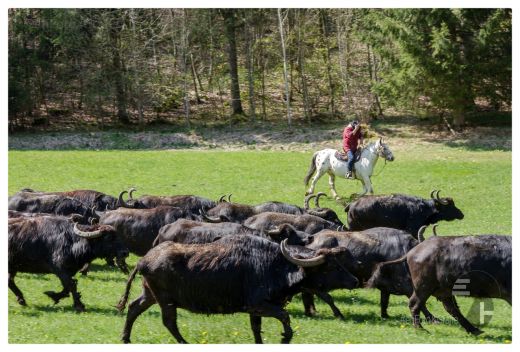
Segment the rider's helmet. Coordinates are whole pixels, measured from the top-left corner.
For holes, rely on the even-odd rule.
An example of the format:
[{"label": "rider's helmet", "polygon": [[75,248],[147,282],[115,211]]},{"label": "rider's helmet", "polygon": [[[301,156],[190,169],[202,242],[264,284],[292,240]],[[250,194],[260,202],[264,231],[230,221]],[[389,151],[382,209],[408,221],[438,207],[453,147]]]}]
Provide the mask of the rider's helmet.
[{"label": "rider's helmet", "polygon": [[354,120],[351,122],[351,125],[354,129],[358,124],[359,126],[359,122],[358,120]]}]

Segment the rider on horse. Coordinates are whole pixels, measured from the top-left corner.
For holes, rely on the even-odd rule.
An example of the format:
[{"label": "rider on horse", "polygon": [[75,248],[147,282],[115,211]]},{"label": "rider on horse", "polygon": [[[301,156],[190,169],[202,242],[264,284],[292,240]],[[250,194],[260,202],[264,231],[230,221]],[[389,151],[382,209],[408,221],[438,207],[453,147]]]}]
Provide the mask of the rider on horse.
[{"label": "rider on horse", "polygon": [[358,141],[362,146],[363,140],[361,126],[357,120],[355,120],[346,126],[343,132],[343,152],[348,156],[347,162],[347,166],[348,170],[346,174],[346,178],[350,179],[354,178],[352,173],[355,160],[355,157],[358,146]]}]

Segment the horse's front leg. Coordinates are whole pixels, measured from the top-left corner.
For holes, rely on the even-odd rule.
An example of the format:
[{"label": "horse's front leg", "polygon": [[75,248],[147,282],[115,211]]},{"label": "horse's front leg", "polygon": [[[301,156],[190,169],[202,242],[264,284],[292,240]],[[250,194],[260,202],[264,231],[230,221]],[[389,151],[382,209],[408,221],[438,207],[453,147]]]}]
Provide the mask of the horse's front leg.
[{"label": "horse's front leg", "polygon": [[371,182],[371,180],[369,176],[365,176],[367,177],[364,177],[363,181],[365,193],[365,195],[368,191],[368,193],[373,194],[373,188]]},{"label": "horse's front leg", "polygon": [[311,182],[311,185],[309,189],[306,194],[307,195],[313,194],[317,182],[321,176],[325,173],[320,169],[322,168],[317,168],[316,174],[314,176]]},{"label": "horse's front leg", "polygon": [[337,200],[341,199],[340,198],[337,193],[335,189],[335,175],[330,173],[329,174],[329,184],[331,191],[332,196]]}]

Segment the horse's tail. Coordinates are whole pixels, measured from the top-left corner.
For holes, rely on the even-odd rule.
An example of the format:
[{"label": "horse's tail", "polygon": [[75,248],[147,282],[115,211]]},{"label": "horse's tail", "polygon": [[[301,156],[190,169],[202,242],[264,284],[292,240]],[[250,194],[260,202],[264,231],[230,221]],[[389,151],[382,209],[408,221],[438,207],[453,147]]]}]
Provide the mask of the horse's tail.
[{"label": "horse's tail", "polygon": [[315,163],[318,152],[315,152],[311,161],[311,163],[308,171],[306,177],[305,175],[304,181],[305,185],[308,185],[310,179],[315,172],[316,170],[316,163]]}]

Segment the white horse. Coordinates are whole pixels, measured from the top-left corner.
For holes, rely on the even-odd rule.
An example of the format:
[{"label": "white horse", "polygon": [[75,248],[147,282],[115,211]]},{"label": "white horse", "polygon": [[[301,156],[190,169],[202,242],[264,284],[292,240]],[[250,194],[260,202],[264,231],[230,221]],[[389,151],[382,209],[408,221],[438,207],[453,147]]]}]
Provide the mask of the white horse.
[{"label": "white horse", "polygon": [[[313,194],[315,186],[320,177],[327,173],[329,174],[329,184],[332,194],[335,199],[340,199],[335,189],[335,176],[346,178],[347,168],[347,162],[339,159],[335,157],[336,150],[332,149],[324,149],[314,153],[309,170],[304,180],[305,184],[308,185],[310,179],[315,172],[309,189],[304,195]],[[363,185],[364,191],[359,195],[363,195],[367,193],[373,194],[373,190],[370,177],[371,177],[379,156],[389,161],[393,161],[394,157],[391,151],[380,137],[376,142],[371,143],[362,149],[360,159],[354,165],[354,174],[356,179],[360,180]]]}]

